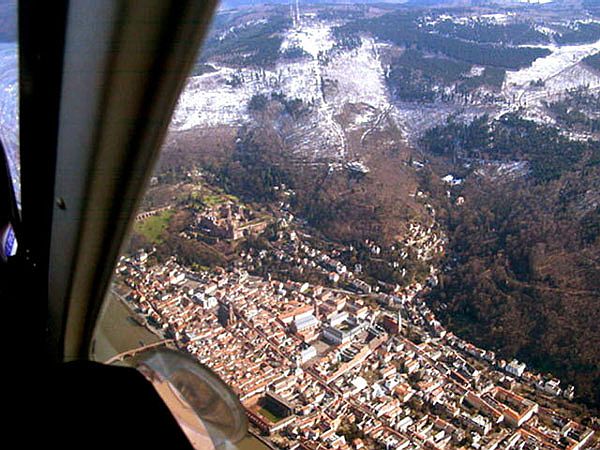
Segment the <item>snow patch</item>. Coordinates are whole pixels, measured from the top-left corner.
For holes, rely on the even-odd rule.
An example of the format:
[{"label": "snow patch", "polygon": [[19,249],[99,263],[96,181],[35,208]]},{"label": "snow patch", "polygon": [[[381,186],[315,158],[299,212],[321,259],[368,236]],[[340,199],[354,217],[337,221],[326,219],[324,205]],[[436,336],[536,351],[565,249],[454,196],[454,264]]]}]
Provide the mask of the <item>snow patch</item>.
[{"label": "snow patch", "polygon": [[434,26],[441,22],[448,21],[458,25],[468,25],[468,24],[482,21],[495,24],[507,24],[515,15],[515,13],[491,13],[487,14],[464,16],[454,16],[446,14],[442,14],[434,18],[427,16],[423,18],[423,24],[431,26]]},{"label": "snow patch", "polygon": [[323,70],[324,75],[329,79],[336,81],[336,88],[331,96],[326,101],[333,103],[339,111],[345,103],[364,103],[378,109],[383,109],[389,105],[389,101],[383,68],[379,56],[379,48],[372,38],[362,38],[362,45],[357,49],[336,56]]},{"label": "snow patch", "polygon": [[475,77],[480,76],[484,73],[485,69],[485,67],[481,66],[472,66],[470,70],[465,76],[468,77]]},{"label": "snow patch", "polygon": [[513,179],[527,175],[529,171],[529,163],[526,161],[513,161],[509,162],[493,161],[485,161],[482,166],[475,171],[476,175],[493,179],[503,178],[504,179]]},{"label": "snow patch", "polygon": [[334,46],[335,42],[331,35],[331,26],[321,22],[310,22],[289,30],[284,39],[281,46],[282,50],[295,47],[300,47],[307,53],[311,55],[316,59],[320,53],[325,53]]},{"label": "snow patch", "polygon": [[518,3],[537,4],[545,4],[553,2],[555,0],[513,0]]},{"label": "snow patch", "polygon": [[[191,129],[197,126],[208,126],[243,123],[247,120],[247,104],[254,94],[267,90],[269,74],[267,71],[258,81],[255,71],[247,69],[240,70],[221,67],[215,72],[195,77],[191,77],[179,99],[171,124],[171,128],[178,131]],[[240,86],[235,87],[228,84],[233,76],[240,77],[243,81]]]},{"label": "snow patch", "polygon": [[362,105],[364,109],[373,111],[355,116],[354,125],[372,123],[389,105],[384,72],[379,55],[380,45],[370,38],[363,37],[361,46],[350,51],[332,51],[335,42],[331,35],[331,24],[304,17],[302,22],[286,33],[282,48],[300,47],[312,57],[294,61],[282,61],[272,70],[241,68],[216,67],[218,71],[191,78],[179,100],[171,125],[172,131],[185,130],[200,126],[231,125],[240,125],[251,121],[246,106],[254,94],[278,92],[291,99],[300,99],[311,108],[311,113],[297,121],[293,130],[287,130],[284,139],[288,147],[294,151],[307,156],[327,156],[336,159],[344,157],[346,150],[345,131],[336,119],[347,104]]},{"label": "snow patch", "polygon": [[[515,102],[520,105],[526,105],[566,90],[583,85],[589,85],[592,89],[600,87],[600,77],[579,65],[582,59],[600,51],[600,40],[594,43],[581,45],[563,46],[549,45],[540,47],[549,49],[552,53],[545,57],[536,59],[531,66],[517,71],[508,71],[503,88],[504,95],[508,102]],[[544,85],[532,90],[531,82],[542,81]]]}]

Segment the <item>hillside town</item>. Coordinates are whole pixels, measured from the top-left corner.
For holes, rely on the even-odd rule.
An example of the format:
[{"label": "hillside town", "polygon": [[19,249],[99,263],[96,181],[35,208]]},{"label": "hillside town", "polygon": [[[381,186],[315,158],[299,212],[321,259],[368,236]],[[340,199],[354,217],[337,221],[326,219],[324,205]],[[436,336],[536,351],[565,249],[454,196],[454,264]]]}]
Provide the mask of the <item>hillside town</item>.
[{"label": "hillside town", "polygon": [[[555,218],[518,210],[522,197],[532,205],[557,198],[563,211],[569,196],[586,200],[575,208],[585,219],[582,234],[591,244],[598,237],[591,215],[599,154],[588,138],[598,139],[597,107],[600,84],[600,26],[575,12],[562,17],[563,11],[503,9],[408,11],[361,5],[353,7],[298,6],[294,9],[251,10],[219,23],[178,103],[170,129],[173,140],[167,148],[170,175],[180,183],[169,186],[165,173],[151,203],[152,210],[138,216],[138,223],[154,216],[142,249],[120,259],[114,291],[149,329],[212,370],[231,387],[244,407],[253,432],[273,449],[524,449],[573,450],[600,448],[600,422],[576,401],[590,393],[565,369],[560,374],[578,389],[550,373],[540,373],[512,356],[546,355],[530,344],[566,309],[559,300],[561,274],[554,281],[548,266],[564,267],[585,256],[579,267],[591,267],[596,253],[581,252],[533,271],[543,252],[554,258]],[[514,336],[506,330],[521,329],[509,312],[539,302],[533,292],[552,295],[534,328],[512,353],[499,345],[481,348],[458,336],[461,327],[438,320],[457,297],[479,302],[478,277],[466,277],[435,304],[430,295],[452,281],[469,258],[477,260],[469,274],[486,275],[482,287],[493,286],[483,317],[509,317],[490,322],[481,334]],[[577,356],[570,367],[594,366],[594,360],[561,335],[546,341]],[[510,182],[535,188],[529,198],[509,192]],[[515,301],[501,311],[496,302],[516,286]],[[190,148],[192,162],[203,170],[191,171],[180,149]],[[574,192],[542,190],[558,180]],[[572,330],[596,333],[568,315]],[[508,275],[531,267],[532,275],[511,280]],[[594,297],[594,283],[576,293]],[[170,224],[160,213],[180,213]],[[586,167],[582,174],[567,172],[574,167]],[[558,371],[556,363],[536,366]],[[585,172],[589,184],[575,183]],[[581,304],[567,296],[563,305]],[[484,320],[470,316],[471,326]],[[538,245],[529,254],[530,239]],[[546,230],[548,243],[538,236]]]},{"label": "hillside town", "polygon": [[123,257],[117,268],[117,291],[155,333],[175,341],[175,346],[213,369],[239,396],[254,430],[276,447],[292,449],[359,449],[363,448],[432,449],[467,447],[486,449],[580,449],[593,447],[596,437],[594,430],[575,421],[558,406],[575,394],[572,386],[563,386],[558,379],[529,371],[525,364],[516,360],[506,361],[447,332],[419,296],[419,289],[399,295],[374,292],[367,288],[354,291],[292,281],[281,281],[249,275],[243,267],[193,273],[172,259],[160,264],[152,263],[152,256],[142,251],[131,257]]}]

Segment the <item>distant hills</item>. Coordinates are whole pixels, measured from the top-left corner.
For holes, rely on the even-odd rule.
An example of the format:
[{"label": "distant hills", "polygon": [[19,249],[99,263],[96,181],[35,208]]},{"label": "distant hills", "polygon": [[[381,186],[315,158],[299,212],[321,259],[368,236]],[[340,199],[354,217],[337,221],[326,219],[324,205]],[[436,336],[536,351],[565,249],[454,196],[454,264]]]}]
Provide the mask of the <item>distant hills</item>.
[{"label": "distant hills", "polygon": [[[220,2],[220,7],[226,9],[247,6],[265,5],[270,4],[270,5],[283,4],[283,5],[292,3],[293,0],[224,0]],[[300,1],[299,4],[324,4],[322,5],[331,4],[361,4],[390,3],[401,4],[406,3],[410,0],[364,0],[360,1],[346,0],[313,0],[309,1]],[[425,2],[429,2],[429,0],[422,0]]]},{"label": "distant hills", "polygon": [[[390,4],[405,5],[408,7],[441,7],[445,6],[454,7],[483,7],[488,6],[511,7],[519,6],[528,7],[533,7],[537,6],[554,8],[583,9],[594,16],[600,17],[600,3],[596,0],[310,0],[306,1],[299,1],[300,4],[311,5],[309,4],[317,5],[370,4]],[[220,9],[229,9],[241,7],[248,7],[262,5],[284,5],[289,4],[294,0],[222,0],[220,3]],[[13,0],[3,0],[7,3],[15,2]]]}]

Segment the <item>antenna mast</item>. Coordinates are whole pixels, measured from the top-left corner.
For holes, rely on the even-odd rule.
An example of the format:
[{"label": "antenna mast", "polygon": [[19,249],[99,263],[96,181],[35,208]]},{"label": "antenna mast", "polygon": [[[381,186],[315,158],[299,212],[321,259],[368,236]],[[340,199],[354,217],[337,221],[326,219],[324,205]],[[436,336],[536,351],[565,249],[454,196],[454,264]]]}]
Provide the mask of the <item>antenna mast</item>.
[{"label": "antenna mast", "polygon": [[290,14],[292,19],[293,27],[296,28],[296,16],[295,14],[293,1],[290,1]]}]

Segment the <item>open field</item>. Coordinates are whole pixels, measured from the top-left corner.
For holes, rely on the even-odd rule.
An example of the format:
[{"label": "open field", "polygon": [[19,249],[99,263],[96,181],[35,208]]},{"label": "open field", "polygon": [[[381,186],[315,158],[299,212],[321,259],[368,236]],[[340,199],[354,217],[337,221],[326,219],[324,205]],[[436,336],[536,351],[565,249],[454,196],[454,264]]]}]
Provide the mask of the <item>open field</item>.
[{"label": "open field", "polygon": [[167,210],[147,218],[142,221],[135,223],[134,230],[145,237],[149,242],[156,243],[162,242],[160,237],[162,233],[167,227],[172,216],[175,212]]}]

